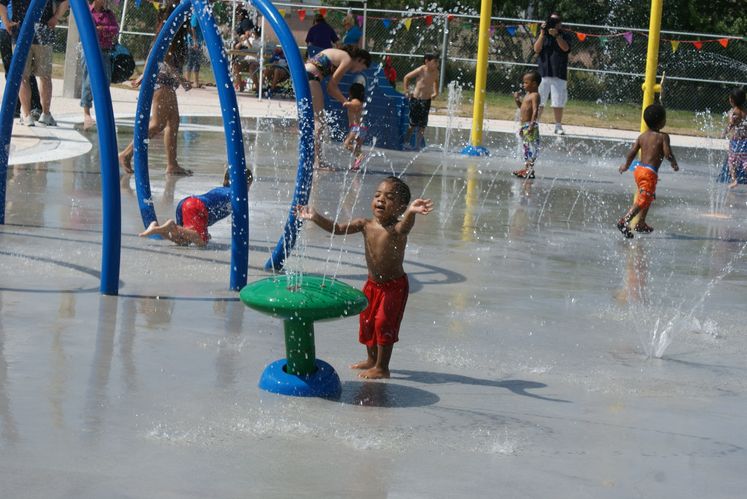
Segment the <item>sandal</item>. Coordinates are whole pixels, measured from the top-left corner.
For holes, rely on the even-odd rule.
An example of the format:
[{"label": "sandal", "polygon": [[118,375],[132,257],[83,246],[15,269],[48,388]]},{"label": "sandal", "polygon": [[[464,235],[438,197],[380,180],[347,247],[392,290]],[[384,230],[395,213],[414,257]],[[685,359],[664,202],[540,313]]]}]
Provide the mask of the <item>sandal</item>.
[{"label": "sandal", "polygon": [[630,231],[630,229],[625,222],[621,220],[617,223],[617,227],[620,232],[627,238],[633,238],[634,234]]}]

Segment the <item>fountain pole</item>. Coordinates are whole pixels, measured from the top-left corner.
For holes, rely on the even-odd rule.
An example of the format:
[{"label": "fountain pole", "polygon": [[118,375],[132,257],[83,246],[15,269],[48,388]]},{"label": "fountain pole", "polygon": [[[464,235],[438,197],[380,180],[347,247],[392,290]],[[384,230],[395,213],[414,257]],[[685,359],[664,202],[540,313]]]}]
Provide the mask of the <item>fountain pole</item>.
[{"label": "fountain pole", "polygon": [[645,75],[645,79],[643,85],[643,96],[640,131],[644,133],[648,128],[643,119],[643,113],[644,109],[655,102],[655,94],[661,92],[662,88],[656,81],[660,40],[660,35],[663,6],[663,0],[651,0],[651,7],[647,55]]},{"label": "fountain pole", "polygon": [[478,35],[478,47],[477,62],[475,84],[475,93],[473,109],[473,117],[470,144],[462,150],[462,154],[473,156],[485,156],[489,154],[489,150],[482,145],[483,135],[483,127],[484,105],[486,89],[488,59],[489,51],[490,25],[492,6],[492,0],[482,0],[481,5],[479,30]]}]

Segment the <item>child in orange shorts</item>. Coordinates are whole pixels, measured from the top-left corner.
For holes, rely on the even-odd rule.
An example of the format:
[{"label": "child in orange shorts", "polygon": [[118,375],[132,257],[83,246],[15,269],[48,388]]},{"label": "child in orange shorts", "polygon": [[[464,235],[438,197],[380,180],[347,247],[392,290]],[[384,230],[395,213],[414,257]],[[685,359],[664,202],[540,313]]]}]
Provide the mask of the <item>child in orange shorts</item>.
[{"label": "child in orange shorts", "polygon": [[403,268],[403,263],[407,237],[415,222],[416,214],[426,215],[433,209],[432,200],[419,198],[410,202],[411,194],[408,186],[398,177],[388,177],[379,184],[371,203],[373,219],[356,218],[345,224],[336,223],[307,206],[297,206],[297,214],[300,219],[310,220],[326,231],[337,235],[362,232],[365,240],[365,248],[368,271],[368,280],[363,290],[370,304],[360,317],[359,341],[366,346],[367,359],[352,365],[352,369],[363,369],[359,377],[372,379],[389,378],[389,365],[394,343],[398,342],[398,333],[409,292],[408,279]]},{"label": "child in orange shorts", "polygon": [[[666,125],[666,112],[662,105],[652,104],[644,110],[644,120],[649,129],[640,135],[626,156],[626,162],[618,168],[621,174],[632,167],[638,191],[634,204],[618,222],[617,227],[626,238],[630,238],[634,236],[629,226],[630,220],[640,214],[639,218],[634,230],[640,233],[649,233],[653,231],[652,227],[646,224],[646,218],[649,208],[655,197],[656,186],[658,179],[658,171],[664,158],[669,161],[673,170],[678,172],[679,168],[671,149],[669,135],[660,131]],[[640,160],[633,161],[640,150]]]}]

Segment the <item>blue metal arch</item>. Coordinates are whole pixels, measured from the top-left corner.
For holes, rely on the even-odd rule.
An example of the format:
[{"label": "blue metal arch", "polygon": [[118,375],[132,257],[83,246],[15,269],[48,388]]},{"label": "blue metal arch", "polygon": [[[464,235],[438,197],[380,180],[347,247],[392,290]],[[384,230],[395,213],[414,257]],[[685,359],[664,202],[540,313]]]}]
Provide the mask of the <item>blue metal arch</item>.
[{"label": "blue metal arch", "polygon": [[192,5],[198,15],[198,21],[206,41],[217,86],[223,119],[232,192],[232,247],[230,281],[230,289],[239,290],[247,283],[249,227],[248,222],[248,196],[246,184],[246,164],[243,145],[243,139],[236,95],[231,81],[228,62],[218,30],[210,9],[204,0],[183,0],[169,16],[158,35],[145,65],[136,111],[134,140],[134,166],[137,195],[144,227],[157,220],[152,201],[148,169],[148,129],[158,65],[163,59],[180,25],[185,22]]},{"label": "blue metal arch", "polygon": [[[97,121],[102,182],[102,254],[100,292],[107,295],[117,295],[119,288],[120,255],[121,247],[121,213],[116,134],[109,84],[104,72],[102,59],[95,28],[86,0],[71,0],[70,5],[78,27],[90,78]],[[0,223],[5,224],[5,204],[8,160],[13,123],[13,116],[24,69],[34,34],[34,24],[38,22],[47,0],[32,0],[20,30],[6,81],[0,112]]]},{"label": "blue metal arch", "polygon": [[299,162],[294,193],[284,230],[270,258],[265,265],[265,270],[273,269],[280,270],[288,254],[295,244],[299,225],[296,219],[295,210],[296,205],[307,205],[313,178],[314,144],[314,118],[311,94],[304,63],[297,44],[289,28],[278,11],[269,0],[252,0],[253,4],[264,16],[274,31],[280,42],[287,60],[295,93],[298,113],[299,139]]}]

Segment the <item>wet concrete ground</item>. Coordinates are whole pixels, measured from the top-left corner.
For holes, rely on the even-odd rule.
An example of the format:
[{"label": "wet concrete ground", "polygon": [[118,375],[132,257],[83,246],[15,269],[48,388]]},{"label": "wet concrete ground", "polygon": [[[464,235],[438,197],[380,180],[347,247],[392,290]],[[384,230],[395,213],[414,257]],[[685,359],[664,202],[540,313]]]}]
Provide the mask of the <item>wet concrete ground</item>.
[{"label": "wet concrete ground", "polygon": [[[747,194],[744,187],[728,192],[712,182],[725,153],[676,148],[682,171],[673,174],[665,163],[650,221],[655,233],[625,241],[613,225],[632,201],[633,177],[616,173],[627,145],[569,137],[547,138],[534,181],[524,182],[509,175],[518,165],[511,136],[498,134],[486,140],[494,155],[486,159],[468,159],[432,148],[421,154],[385,151],[372,154],[363,173],[329,172],[316,174],[312,202],[317,209],[346,216],[368,216],[370,197],[383,175],[403,172],[414,194],[434,199],[436,211],[418,219],[410,237],[405,266],[412,290],[387,382],[365,382],[346,366],[362,358],[355,318],[317,324],[316,355],[336,367],[344,387],[340,401],[288,398],[260,391],[256,384],[265,365],[285,355],[281,323],[244,307],[228,289],[231,224],[226,220],[211,228],[213,239],[205,250],[138,238],[141,225],[131,179],[123,178],[123,244],[120,297],[98,295],[101,208],[97,148],[73,159],[11,166],[5,224],[0,231],[0,482],[6,497],[452,497],[684,497],[735,498],[744,495],[747,438],[744,433],[747,269],[745,265]],[[295,178],[297,134],[292,123],[246,121],[246,152],[258,178],[250,192],[250,282],[266,276],[263,265],[281,232]],[[152,184],[160,220],[171,216],[180,197],[208,190],[221,180],[224,160],[223,136],[199,119],[200,126],[181,128],[179,159],[198,173],[193,178],[163,179],[163,144],[151,142]],[[290,268],[335,276],[356,287],[362,286],[366,273],[361,237],[331,238],[316,227],[305,227]],[[339,165],[348,160],[337,144],[326,152]],[[445,132],[433,129],[430,143],[442,143]],[[132,129],[121,126],[119,143],[129,140]],[[457,145],[467,132],[454,132],[449,138]]]}]

